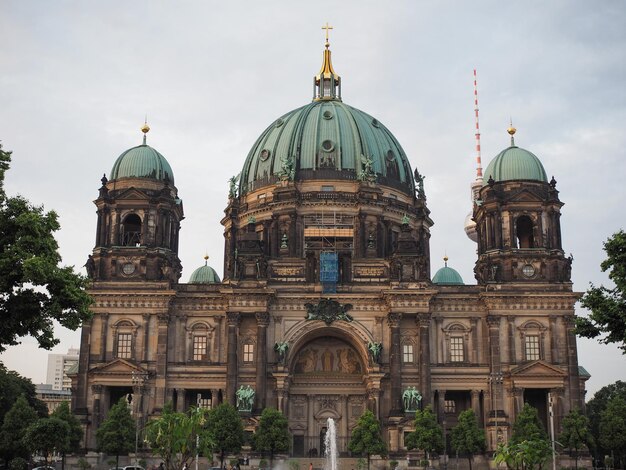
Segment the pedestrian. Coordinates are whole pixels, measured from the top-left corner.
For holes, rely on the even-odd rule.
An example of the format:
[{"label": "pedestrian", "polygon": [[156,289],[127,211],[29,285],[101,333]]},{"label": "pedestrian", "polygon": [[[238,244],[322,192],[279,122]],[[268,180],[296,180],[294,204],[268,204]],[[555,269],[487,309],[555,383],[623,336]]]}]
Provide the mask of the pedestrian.
[{"label": "pedestrian", "polygon": [[164,464],[165,463],[161,462],[158,468],[158,470],[165,470]]},{"label": "pedestrian", "polygon": [[312,461],[309,466],[309,470],[313,470],[313,466]]}]

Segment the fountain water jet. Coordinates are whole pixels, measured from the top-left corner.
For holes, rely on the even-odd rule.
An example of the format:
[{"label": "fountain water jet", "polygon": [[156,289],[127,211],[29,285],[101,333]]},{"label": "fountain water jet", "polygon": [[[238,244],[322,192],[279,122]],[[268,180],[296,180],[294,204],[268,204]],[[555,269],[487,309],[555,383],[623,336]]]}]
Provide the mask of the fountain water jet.
[{"label": "fountain water jet", "polygon": [[327,431],[324,442],[325,446],[325,458],[326,456],[325,470],[337,470],[337,462],[338,454],[337,449],[336,430],[335,423],[333,418],[328,418],[327,423]]}]

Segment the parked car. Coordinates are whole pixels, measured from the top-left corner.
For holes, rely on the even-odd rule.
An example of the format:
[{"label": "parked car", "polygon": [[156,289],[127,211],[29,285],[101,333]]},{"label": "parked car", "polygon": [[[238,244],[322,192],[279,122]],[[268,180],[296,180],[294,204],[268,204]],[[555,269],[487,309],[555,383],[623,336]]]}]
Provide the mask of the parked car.
[{"label": "parked car", "polygon": [[57,470],[54,467],[50,466],[37,466],[39,467],[35,467],[31,470]]},{"label": "parked car", "polygon": [[123,467],[113,467],[108,470],[145,470],[143,467],[139,466],[125,466]]}]

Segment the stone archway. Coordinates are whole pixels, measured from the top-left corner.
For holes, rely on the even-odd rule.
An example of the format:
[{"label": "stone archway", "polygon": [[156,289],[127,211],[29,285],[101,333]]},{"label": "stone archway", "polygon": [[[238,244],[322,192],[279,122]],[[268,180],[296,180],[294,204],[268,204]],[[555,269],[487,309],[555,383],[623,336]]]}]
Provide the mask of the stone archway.
[{"label": "stone archway", "polygon": [[288,366],[290,379],[289,384],[288,415],[290,428],[303,437],[298,437],[298,447],[305,457],[315,457],[321,455],[320,438],[325,429],[328,417],[333,418],[337,429],[339,452],[346,452],[350,430],[363,412],[367,404],[367,391],[368,377],[367,356],[359,349],[359,343],[346,331],[339,328],[323,327],[310,332],[298,341],[290,358]]}]

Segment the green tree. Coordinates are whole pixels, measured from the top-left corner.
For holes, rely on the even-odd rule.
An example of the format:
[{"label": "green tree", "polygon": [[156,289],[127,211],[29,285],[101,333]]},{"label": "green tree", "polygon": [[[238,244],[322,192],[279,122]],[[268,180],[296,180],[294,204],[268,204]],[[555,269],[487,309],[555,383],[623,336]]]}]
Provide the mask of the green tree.
[{"label": "green tree", "polygon": [[213,450],[220,453],[220,466],[223,467],[224,458],[226,453],[236,453],[240,451],[244,441],[244,434],[243,425],[239,413],[235,407],[227,403],[223,403],[209,410],[206,426],[209,437],[213,444]]},{"label": "green tree", "polygon": [[125,398],[121,398],[109,411],[106,418],[100,425],[96,432],[96,438],[99,451],[103,452],[109,455],[115,455],[116,467],[119,467],[119,455],[126,454],[134,449],[136,428],[134,420],[132,418],[128,404]]},{"label": "green tree", "polygon": [[371,455],[387,456],[387,451],[386,444],[382,438],[380,422],[376,418],[370,410],[366,410],[360,417],[353,429],[349,443],[347,448],[352,452],[361,455],[365,454],[367,458],[367,468],[370,469],[370,459]]},{"label": "green tree", "polygon": [[271,408],[265,408],[261,415],[259,426],[254,435],[255,450],[262,452],[269,452],[270,460],[270,468],[273,468],[273,460],[275,452],[285,452],[289,450],[290,440],[290,436],[288,428],[288,422],[285,416],[278,410]]},{"label": "green tree", "polygon": [[32,452],[45,456],[47,466],[49,463],[47,458],[55,452],[60,452],[69,446],[69,439],[70,431],[68,423],[58,418],[52,417],[48,418],[43,418],[38,420],[29,426],[23,438],[24,442]]},{"label": "green tree", "polygon": [[601,413],[600,430],[600,442],[604,448],[611,451],[611,454],[619,460],[624,468],[624,458],[626,454],[626,401],[619,397],[615,397],[610,399],[605,410]]},{"label": "green tree", "polygon": [[502,463],[506,464],[507,468],[519,470],[531,470],[535,468],[542,469],[552,452],[549,441],[540,439],[535,440],[523,440],[516,443],[510,442],[507,444],[499,444],[494,456],[494,463],[498,466]]},{"label": "green tree", "polygon": [[525,403],[523,408],[516,418],[516,419],[513,425],[511,442],[515,444],[525,441],[544,440],[548,440],[548,437],[538,416],[537,409],[526,403]]},{"label": "green tree", "polygon": [[604,243],[604,249],[608,257],[600,264],[603,272],[609,271],[609,279],[616,285],[611,289],[602,286],[596,287],[592,285],[581,300],[581,305],[590,310],[589,317],[576,317],[576,327],[578,335],[589,338],[599,338],[600,343],[615,343],[626,354],[626,233],[621,229]]},{"label": "green tree", "polygon": [[68,424],[68,436],[67,447],[60,449],[60,451],[62,458],[62,470],[65,468],[65,458],[67,453],[72,453],[78,451],[80,447],[80,443],[83,435],[83,430],[78,419],[70,412],[69,402],[64,401],[54,410],[51,416],[60,419]]},{"label": "green tree", "polygon": [[170,402],[164,408],[161,416],[150,421],[146,427],[146,440],[151,447],[163,460],[168,470],[176,470],[190,465],[197,455],[212,457],[213,442],[211,441],[205,426],[207,419],[208,411],[202,408],[192,408],[186,413],[174,412]]},{"label": "green tree", "polygon": [[58,217],[54,211],[44,212],[43,207],[31,205],[23,196],[8,197],[4,190],[4,176],[11,160],[11,153],[4,151],[0,145],[0,318],[0,352],[5,350],[6,346],[19,344],[19,338],[29,335],[35,338],[43,349],[50,349],[60,341],[54,337],[53,320],[74,331],[91,315],[89,309],[92,300],[85,290],[88,281],[81,275],[74,273],[73,268],[59,266],[61,260],[54,234],[59,228]]},{"label": "green tree", "polygon": [[35,388],[30,379],[20,376],[17,372],[9,370],[0,362],[0,425],[3,423],[5,415],[14,405],[18,398],[22,396],[26,399],[28,403],[36,412],[39,417],[47,417],[48,413],[47,406],[40,400],[36,396]]},{"label": "green tree", "polygon": [[441,426],[437,422],[436,417],[433,413],[432,408],[429,404],[423,411],[417,410],[414,424],[415,430],[408,435],[405,443],[408,449],[416,449],[424,451],[429,460],[431,454],[442,452],[444,448],[443,433]]},{"label": "green tree", "polygon": [[28,459],[30,454],[29,448],[23,441],[27,428],[38,419],[37,413],[29,404],[24,396],[19,396],[9,411],[5,414],[3,423],[0,429],[0,452],[5,462],[8,462],[17,457]]},{"label": "green tree", "polygon": [[586,413],[589,418],[591,434],[593,438],[592,445],[592,451],[597,465],[602,467],[602,460],[610,451],[610,449],[605,449],[600,442],[600,425],[601,417],[608,404],[611,399],[619,396],[626,401],[626,382],[618,381],[603,387],[595,393],[592,399],[587,402],[586,407]]},{"label": "green tree", "polygon": [[578,410],[574,409],[568,415],[563,418],[562,425],[563,430],[559,437],[559,443],[568,449],[573,452],[575,460],[575,467],[578,468],[579,451],[589,444],[592,438],[589,427],[589,420],[585,415],[581,414]]},{"label": "green tree", "polygon": [[458,419],[458,423],[451,431],[451,443],[452,447],[456,452],[467,455],[470,470],[472,470],[472,459],[474,454],[485,450],[486,444],[484,430],[480,428],[473,410],[469,409],[460,413]]}]

